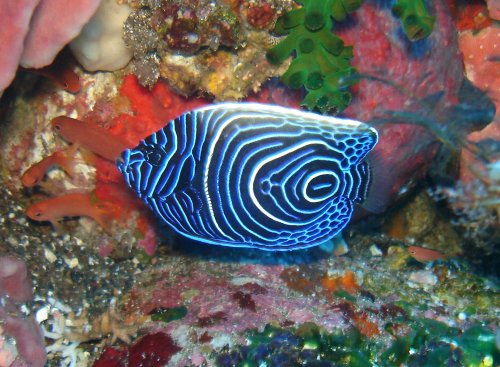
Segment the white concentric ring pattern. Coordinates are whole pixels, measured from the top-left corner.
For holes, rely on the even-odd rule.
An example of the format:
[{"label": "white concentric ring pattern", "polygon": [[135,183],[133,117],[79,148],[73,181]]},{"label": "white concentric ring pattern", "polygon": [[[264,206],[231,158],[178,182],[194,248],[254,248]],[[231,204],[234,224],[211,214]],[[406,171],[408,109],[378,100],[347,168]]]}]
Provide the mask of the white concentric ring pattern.
[{"label": "white concentric ring pattern", "polygon": [[125,151],[117,164],[127,183],[167,225],[183,235],[202,242],[231,246],[253,247],[272,250],[286,250],[313,246],[335,236],[348,224],[353,211],[353,204],[364,202],[370,183],[370,168],[365,158],[377,143],[378,135],[374,129],[358,121],[342,119],[281,107],[255,103],[223,103],[202,108],[187,113],[170,122],[162,129],[142,141],[136,148]]}]

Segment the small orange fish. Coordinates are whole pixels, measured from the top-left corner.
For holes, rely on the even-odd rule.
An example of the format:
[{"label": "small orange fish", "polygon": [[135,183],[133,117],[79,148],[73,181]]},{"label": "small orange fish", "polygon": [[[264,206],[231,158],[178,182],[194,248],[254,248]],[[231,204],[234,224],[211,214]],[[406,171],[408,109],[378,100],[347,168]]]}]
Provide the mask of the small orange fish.
[{"label": "small orange fish", "polygon": [[425,248],[417,246],[410,246],[409,248],[408,246],[408,251],[411,257],[412,257],[416,260],[422,263],[432,262],[441,259],[441,260],[446,259],[446,255],[438,251]]},{"label": "small orange fish", "polygon": [[83,121],[65,116],[58,116],[51,121],[52,128],[63,138],[69,142],[77,144],[81,147],[86,149],[104,158],[114,162],[120,156],[123,151],[129,147],[127,143],[122,140],[118,137],[112,134],[107,130],[93,123]]},{"label": "small orange fish", "polygon": [[71,54],[65,48],[54,60],[50,65],[37,69],[30,68],[25,70],[45,77],[51,80],[53,83],[71,93],[75,94],[80,91],[81,87],[79,76],[74,72],[75,62]]},{"label": "small orange fish", "polygon": [[83,216],[91,218],[101,225],[105,230],[109,232],[110,219],[115,216],[117,209],[111,202],[99,202],[92,191],[86,193],[73,193],[47,199],[36,203],[30,206],[26,211],[27,216],[33,220],[38,221],[50,221],[58,229],[60,220],[65,217],[74,217]]},{"label": "small orange fish", "polygon": [[26,69],[29,71],[43,76],[51,80],[55,84],[68,92],[75,94],[79,92],[81,88],[80,80],[78,76],[71,68],[67,67],[62,68],[58,65],[56,66],[50,65],[40,69]]},{"label": "small orange fish", "polygon": [[70,177],[74,177],[74,157],[76,150],[76,145],[66,149],[58,151],[36,163],[22,174],[21,181],[24,186],[29,188],[39,184],[49,169],[55,166],[61,167]]}]

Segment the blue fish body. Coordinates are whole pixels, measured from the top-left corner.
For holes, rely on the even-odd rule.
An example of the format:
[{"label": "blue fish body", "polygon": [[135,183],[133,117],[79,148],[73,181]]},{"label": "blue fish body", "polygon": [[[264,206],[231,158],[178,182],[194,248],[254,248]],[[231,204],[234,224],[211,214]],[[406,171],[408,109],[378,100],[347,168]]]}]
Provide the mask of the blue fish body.
[{"label": "blue fish body", "polygon": [[379,140],[376,130],[361,122],[319,115],[287,108],[256,103],[220,103],[188,112],[171,121],[163,128],[145,139],[135,148],[125,150],[117,164],[127,183],[163,222],[182,235],[206,243],[239,247],[249,247],[270,250],[291,250],[317,245],[337,235],[349,223],[355,203],[361,204],[365,200],[371,181],[369,165],[365,158]]}]

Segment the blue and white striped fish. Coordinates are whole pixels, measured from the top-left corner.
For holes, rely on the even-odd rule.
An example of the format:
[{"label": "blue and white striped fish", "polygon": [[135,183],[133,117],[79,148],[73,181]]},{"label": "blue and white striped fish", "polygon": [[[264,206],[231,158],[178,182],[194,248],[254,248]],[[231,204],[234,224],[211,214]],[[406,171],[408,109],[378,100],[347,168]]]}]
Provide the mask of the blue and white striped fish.
[{"label": "blue and white striped fish", "polygon": [[337,235],[349,223],[355,203],[364,203],[371,183],[370,168],[365,158],[379,140],[376,130],[361,122],[319,115],[282,107],[255,103],[223,103],[205,107],[183,114],[144,140],[135,148],[124,151],[117,164],[127,183],[147,204],[159,218],[180,234],[205,243],[239,247],[250,247],[268,250],[289,250],[308,247],[319,244]]}]

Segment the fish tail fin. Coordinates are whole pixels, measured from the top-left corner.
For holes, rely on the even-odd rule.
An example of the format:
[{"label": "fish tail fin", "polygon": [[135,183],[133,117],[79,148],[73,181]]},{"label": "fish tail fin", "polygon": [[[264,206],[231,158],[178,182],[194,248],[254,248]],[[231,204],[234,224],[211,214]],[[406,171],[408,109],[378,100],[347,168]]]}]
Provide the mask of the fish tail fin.
[{"label": "fish tail fin", "polygon": [[93,219],[108,233],[112,233],[112,223],[116,220],[120,220],[122,214],[119,206],[107,201],[101,201],[95,204],[95,215],[93,215]]},{"label": "fish tail fin", "polygon": [[86,149],[82,148],[83,149],[79,149],[80,153],[81,156],[84,162],[89,165],[94,166],[96,165],[97,158],[96,154]]},{"label": "fish tail fin", "polygon": [[55,152],[57,162],[61,168],[65,171],[66,174],[72,178],[76,177],[76,163],[77,165],[76,153],[79,147],[75,144],[71,144],[68,148]]},{"label": "fish tail fin", "polygon": [[382,213],[388,206],[390,199],[393,185],[395,181],[395,177],[394,174],[380,153],[376,151],[370,153],[366,159],[370,168],[370,182],[366,198],[362,205],[366,210],[375,213]]},{"label": "fish tail fin", "polygon": [[65,233],[64,227],[63,226],[58,220],[54,218],[55,219],[50,219],[48,220],[51,224],[55,231],[60,235]]}]

